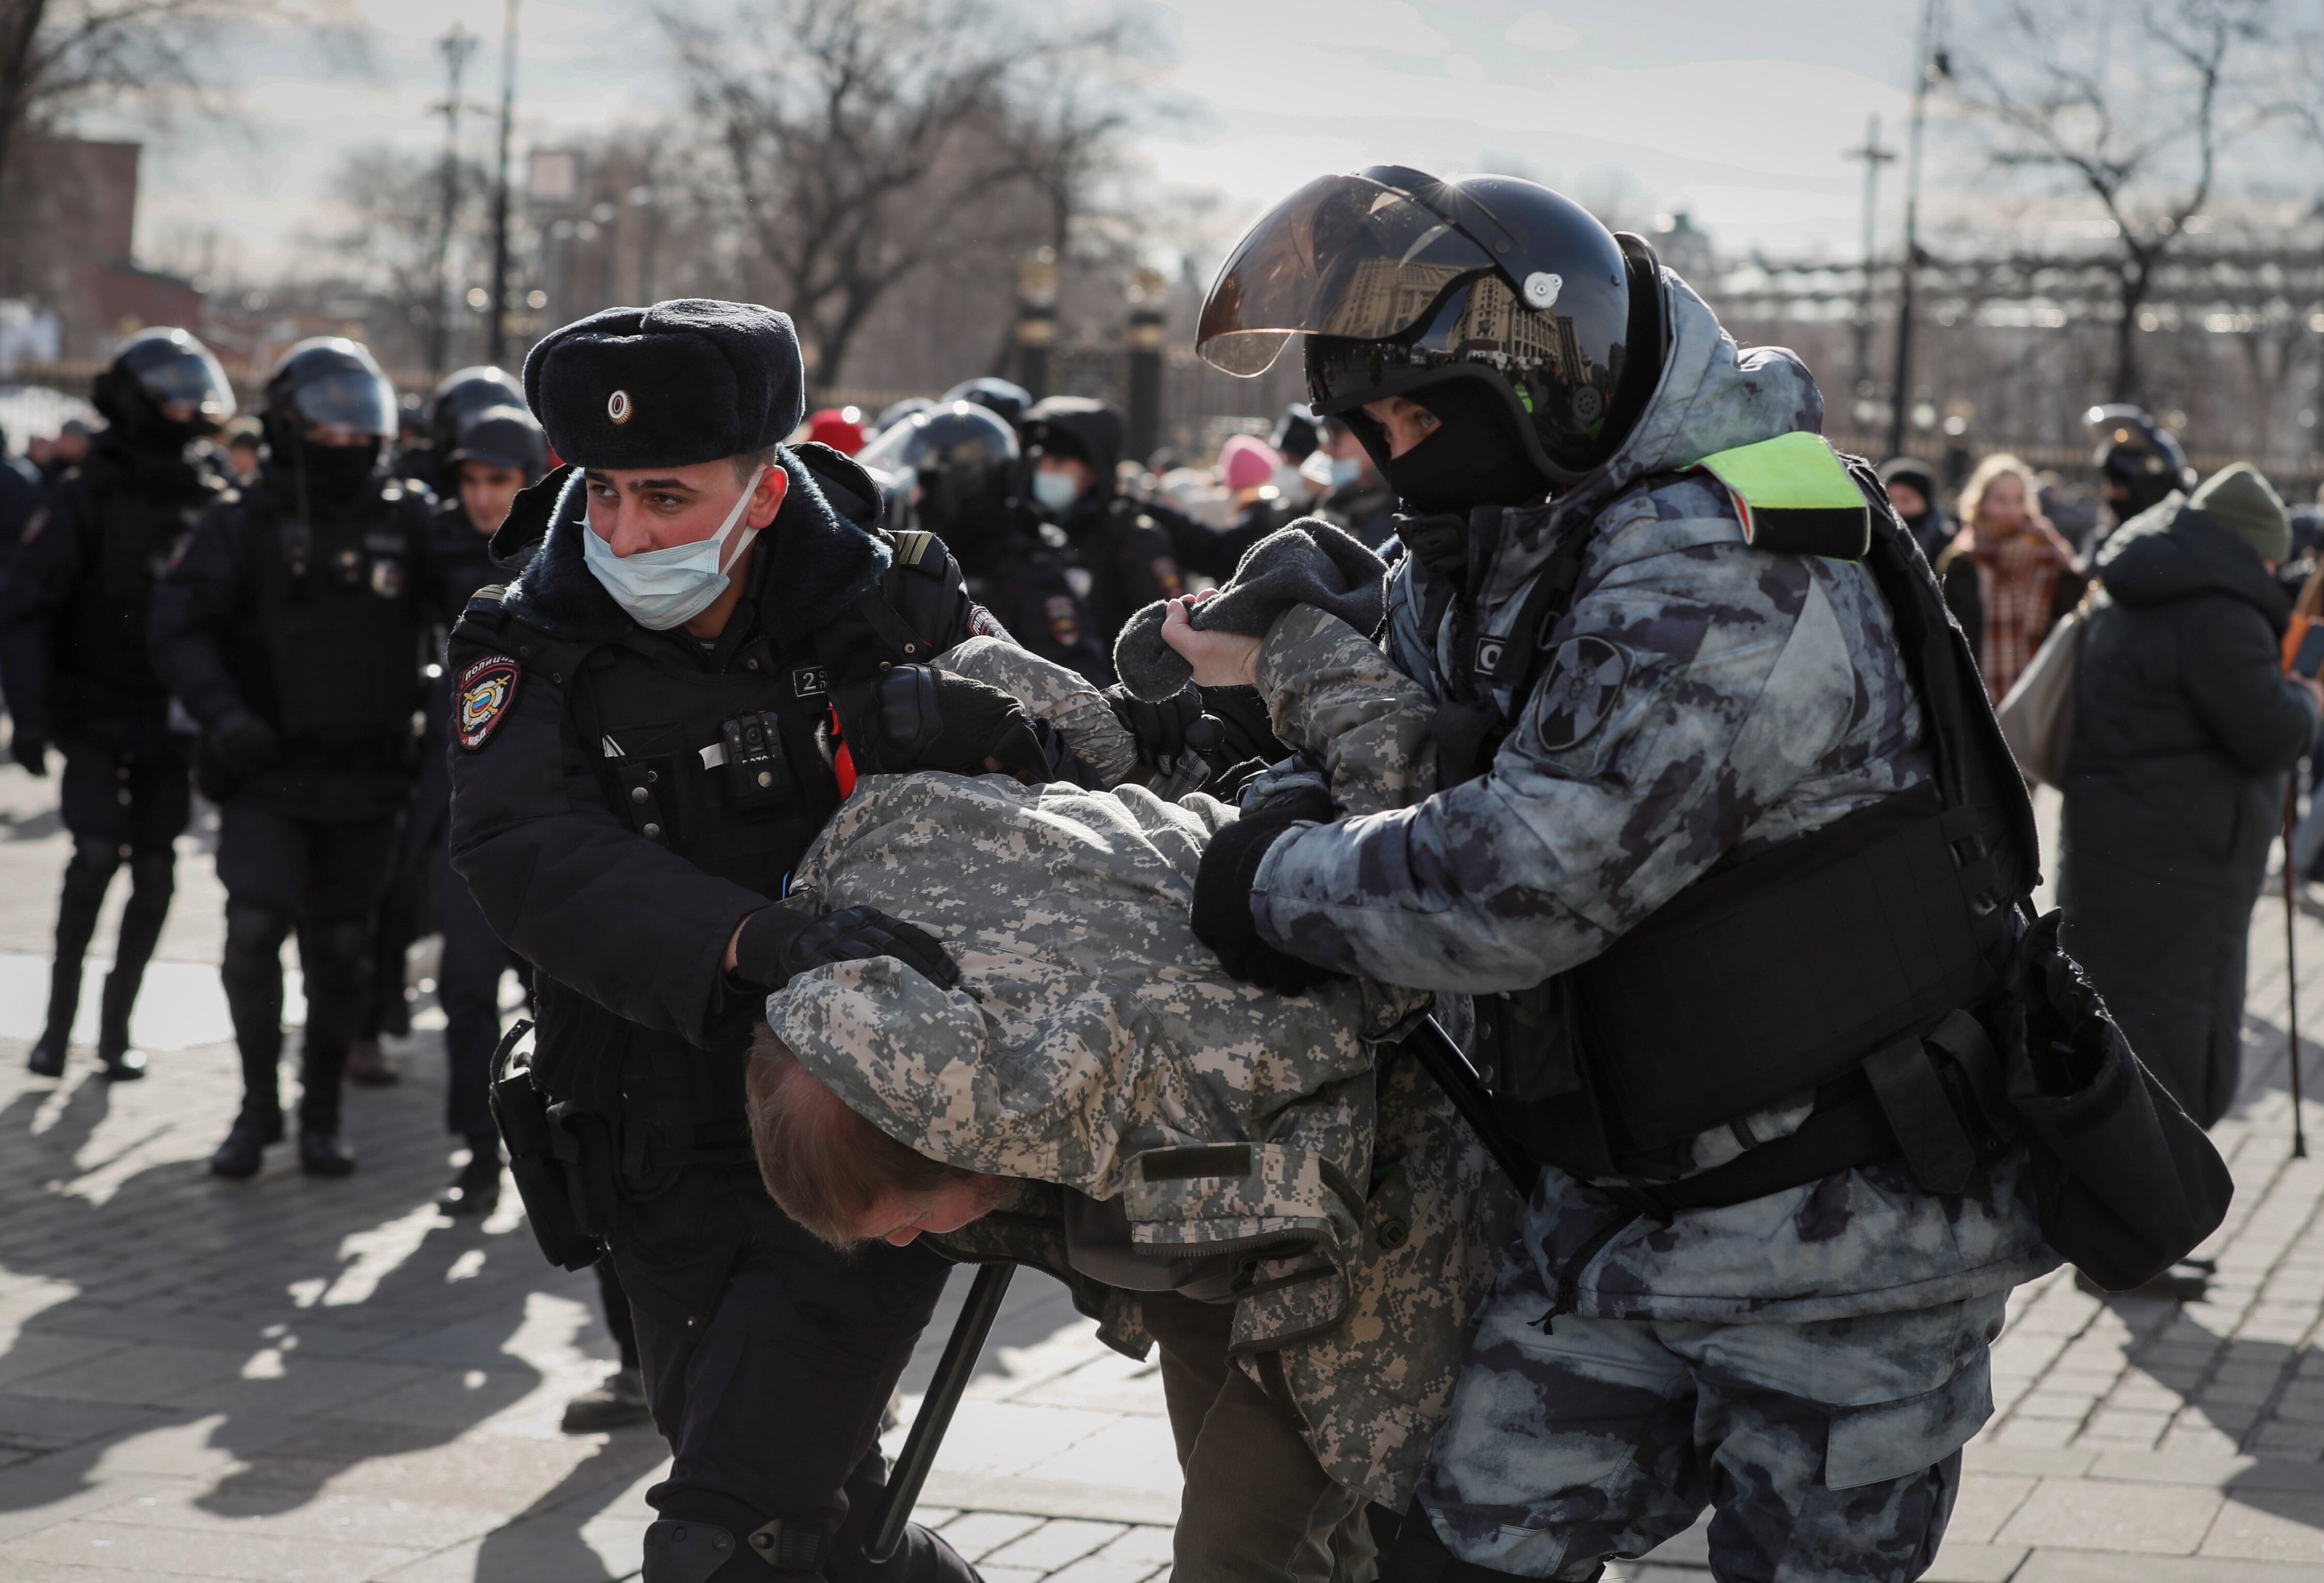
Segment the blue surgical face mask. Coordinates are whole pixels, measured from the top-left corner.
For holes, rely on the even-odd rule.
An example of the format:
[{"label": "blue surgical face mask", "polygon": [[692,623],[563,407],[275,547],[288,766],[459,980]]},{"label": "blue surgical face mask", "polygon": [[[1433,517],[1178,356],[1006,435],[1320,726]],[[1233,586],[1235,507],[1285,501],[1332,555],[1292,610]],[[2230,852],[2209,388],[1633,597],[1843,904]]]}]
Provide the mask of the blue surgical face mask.
[{"label": "blue surgical face mask", "polygon": [[693,619],[717,599],[731,583],[723,567],[738,559],[759,530],[743,527],[731,557],[723,548],[754,496],[762,470],[754,474],[718,530],[706,539],[622,557],[614,554],[608,540],[584,523],[584,557],[589,570],[624,611],[642,627],[664,631]]},{"label": "blue surgical face mask", "polygon": [[1331,459],[1330,471],[1332,485],[1336,489],[1355,483],[1361,476],[1362,458],[1355,456],[1335,456]]},{"label": "blue surgical face mask", "polygon": [[1061,513],[1069,509],[1079,497],[1081,490],[1073,474],[1063,471],[1038,469],[1033,474],[1031,488],[1035,498],[1044,509],[1053,513]]}]

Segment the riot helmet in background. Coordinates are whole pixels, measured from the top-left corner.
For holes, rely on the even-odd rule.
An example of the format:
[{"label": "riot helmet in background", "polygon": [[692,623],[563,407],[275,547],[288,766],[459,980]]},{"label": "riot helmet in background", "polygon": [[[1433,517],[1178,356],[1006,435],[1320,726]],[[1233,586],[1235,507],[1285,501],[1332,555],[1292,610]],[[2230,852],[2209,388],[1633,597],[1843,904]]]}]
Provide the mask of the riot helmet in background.
[{"label": "riot helmet in background", "polygon": [[219,362],[198,338],[180,327],[153,327],[131,336],[93,381],[92,401],[120,441],[136,449],[173,453],[200,436],[216,433],[235,415],[234,393]]},{"label": "riot helmet in background", "polygon": [[429,433],[431,446],[438,457],[447,457],[458,446],[466,427],[488,410],[507,407],[528,410],[521,382],[507,370],[490,364],[468,366],[456,371],[440,382],[430,399]]},{"label": "riot helmet in background", "polygon": [[[386,445],[398,432],[398,404],[392,384],[364,346],[342,337],[318,336],[296,344],[277,364],[266,382],[263,421],[272,457],[291,470],[305,503],[329,505],[353,497],[370,478]],[[329,430],[328,438],[309,439],[310,428]]]},{"label": "riot helmet in background", "polygon": [[1653,393],[1664,357],[1658,266],[1643,239],[1617,236],[1579,205],[1535,182],[1488,174],[1445,181],[1404,167],[1384,166],[1311,181],[1256,224],[1231,253],[1204,302],[1197,330],[1198,354],[1222,371],[1247,378],[1265,372],[1296,336],[1302,342],[1313,411],[1344,420],[1386,472],[1391,463],[1385,433],[1362,405],[1399,394],[1436,410],[1478,411],[1500,423],[1544,485],[1569,486],[1612,456]]},{"label": "riot helmet in background", "polygon": [[962,382],[944,393],[938,404],[944,407],[961,400],[982,406],[996,413],[1014,429],[1033,400],[1028,391],[1012,382],[993,376],[983,376]]},{"label": "riot helmet in background", "polygon": [[2118,403],[2092,407],[2085,418],[2098,436],[2092,460],[2101,489],[2118,522],[2125,521],[2156,504],[2173,491],[2192,492],[2197,479],[2176,437],[2135,404]]},{"label": "riot helmet in background", "polygon": [[892,526],[932,531],[957,552],[973,550],[978,541],[994,530],[1014,485],[1020,453],[1014,431],[991,410],[962,400],[909,415],[881,433],[855,459],[889,483],[890,520]]}]

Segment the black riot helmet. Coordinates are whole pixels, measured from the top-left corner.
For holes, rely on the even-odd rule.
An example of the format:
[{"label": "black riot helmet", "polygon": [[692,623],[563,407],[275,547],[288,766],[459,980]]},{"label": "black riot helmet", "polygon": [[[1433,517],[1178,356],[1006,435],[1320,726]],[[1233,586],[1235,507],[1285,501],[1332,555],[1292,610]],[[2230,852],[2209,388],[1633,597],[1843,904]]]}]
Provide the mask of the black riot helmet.
[{"label": "black riot helmet", "polygon": [[218,361],[201,342],[183,328],[156,327],[139,332],[126,341],[93,382],[92,401],[121,439],[136,448],[175,452],[198,436],[217,432],[234,415],[235,403],[229,382]]},{"label": "black riot helmet", "polygon": [[528,410],[522,384],[511,372],[494,365],[475,365],[455,371],[441,381],[430,399],[428,430],[430,446],[438,458],[447,456],[457,447],[466,427],[489,409],[507,407]]},{"label": "black riot helmet", "polygon": [[1365,402],[1461,382],[1470,388],[1456,406],[1504,413],[1529,464],[1552,484],[1569,485],[1611,456],[1650,397],[1660,374],[1664,337],[1656,262],[1641,238],[1615,235],[1578,204],[1535,182],[1489,174],[1445,181],[1404,167],[1381,166],[1312,180],[1256,224],[1231,254],[1204,302],[1196,335],[1199,355],[1228,373],[1249,377],[1266,371],[1295,336],[1303,341],[1313,411],[1344,420],[1384,468],[1389,459],[1380,427],[1360,410]]},{"label": "black riot helmet", "polygon": [[[365,347],[342,337],[318,336],[296,344],[276,365],[266,383],[263,420],[272,459],[292,469],[303,500],[311,505],[331,505],[358,494],[371,477],[383,448],[398,433],[398,408],[394,389]],[[310,443],[308,430],[318,426],[354,437],[355,444]]]},{"label": "black riot helmet", "polygon": [[1030,393],[1020,385],[995,376],[984,376],[964,382],[945,391],[940,400],[940,406],[963,401],[984,407],[995,412],[1013,428],[1019,424],[1026,410],[1034,402]]},{"label": "black riot helmet", "polygon": [[2118,520],[2126,520],[2159,502],[2172,491],[2192,491],[2197,479],[2176,437],[2158,424],[2142,409],[2133,404],[2110,404],[2090,408],[2085,419],[2098,434],[2092,462]]},{"label": "black riot helmet", "polygon": [[469,460],[523,472],[528,483],[537,482],[547,472],[548,450],[544,431],[529,410],[521,405],[503,405],[485,408],[463,427],[445,459],[447,488],[457,487],[456,469],[459,463]]},{"label": "black riot helmet", "polygon": [[855,458],[862,465],[894,479],[899,517],[909,526],[933,532],[951,544],[982,533],[1007,499],[1015,478],[1020,451],[1012,428],[990,409],[961,400],[912,414],[884,430]]}]

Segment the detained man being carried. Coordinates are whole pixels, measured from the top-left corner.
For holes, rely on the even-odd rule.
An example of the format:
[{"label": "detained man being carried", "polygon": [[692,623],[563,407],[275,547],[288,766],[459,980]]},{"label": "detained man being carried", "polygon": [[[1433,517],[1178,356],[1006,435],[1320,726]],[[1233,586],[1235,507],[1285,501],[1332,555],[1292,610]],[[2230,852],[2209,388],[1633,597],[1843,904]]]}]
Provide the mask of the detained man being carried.
[{"label": "detained man being carried", "polygon": [[[962,972],[949,990],[885,958],[802,973],[768,1001],[769,1026],[750,1074],[754,1145],[770,1191],[793,1219],[834,1243],[929,1238],[954,1256],[1032,1263],[1065,1279],[1112,1347],[1140,1358],[1156,1343],[1186,1486],[1176,1549],[1179,1577],[1331,1578],[1368,1573],[1367,1501],[1404,1507],[1456,1376],[1471,1321],[1514,1224],[1517,1197],[1415,1058],[1390,1042],[1431,1005],[1430,996],[1325,975],[1287,996],[1236,981],[1193,934],[1188,913],[1201,851],[1237,810],[1199,792],[1170,804],[1139,787],[1024,786],[1003,776],[924,773],[863,778],[800,862],[792,907],[893,910],[940,939]],[[1255,670],[1277,733],[1320,768],[1269,773],[1245,801],[1314,818],[1399,807],[1434,788],[1432,704],[1356,626],[1310,603],[1272,619]],[[1255,549],[1238,584],[1262,600],[1255,570],[1297,561],[1352,590],[1332,603],[1370,628],[1381,612],[1379,562],[1352,540],[1312,521]],[[1019,649],[971,640],[938,662],[1031,697],[1045,688],[1010,667],[1063,671]]]}]

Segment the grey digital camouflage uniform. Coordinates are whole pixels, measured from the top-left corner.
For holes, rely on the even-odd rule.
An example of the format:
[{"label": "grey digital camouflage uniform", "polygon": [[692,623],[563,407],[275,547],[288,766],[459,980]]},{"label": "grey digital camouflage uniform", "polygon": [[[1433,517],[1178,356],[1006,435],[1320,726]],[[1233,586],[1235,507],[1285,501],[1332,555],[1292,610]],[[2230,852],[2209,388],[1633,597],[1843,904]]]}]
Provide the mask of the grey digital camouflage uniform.
[{"label": "grey digital camouflage uniform", "polygon": [[[1004,778],[923,774],[862,780],[801,864],[798,879],[828,906],[874,905],[909,917],[946,943],[964,976],[948,993],[885,959],[816,970],[769,1000],[771,1030],[852,1108],[922,1154],[968,1168],[1122,1200],[1139,1247],[1186,1256],[1259,1249],[1235,1317],[1232,1350],[1255,1380],[1289,1395],[1323,1470],[1341,1485],[1400,1508],[1407,1500],[1518,1206],[1481,1148],[1413,1061],[1392,1055],[1375,1068],[1375,1047],[1429,999],[1343,981],[1291,999],[1232,981],[1192,934],[1187,914],[1200,851],[1233,810],[1199,793],[1172,805],[1141,788],[1024,787]],[[1434,783],[1425,697],[1360,635],[1319,612],[1301,610],[1281,620],[1266,645],[1277,732],[1316,753],[1342,806],[1375,810],[1424,793]],[[1092,1287],[1065,1267],[1054,1198],[1039,1191],[950,1239],[956,1252],[1043,1264],[1075,1285],[1113,1346],[1144,1356],[1136,1293]],[[995,669],[1041,663],[1012,649],[964,662],[1023,698],[1033,684]]]},{"label": "grey digital camouflage uniform", "polygon": [[[1267,854],[1252,902],[1262,934],[1306,958],[1400,985],[1478,993],[1525,988],[1590,959],[1729,853],[1749,853],[1811,831],[1927,778],[1933,767],[1886,608],[1865,566],[1749,548],[1725,489],[1684,469],[1706,455],[1821,425],[1821,400],[1804,367],[1782,349],[1739,350],[1683,283],[1664,275],[1670,348],[1660,388],[1617,457],[1572,497],[1502,514],[1465,628],[1416,557],[1403,561],[1390,587],[1389,652],[1436,696],[1456,685],[1455,643],[1508,638],[1534,576],[1567,532],[1593,533],[1573,603],[1551,640],[1557,659],[1532,700],[1497,699],[1517,724],[1485,776],[1406,807],[1294,832]],[[1621,1211],[1561,1171],[1545,1170],[1421,1494],[1447,1543],[1464,1559],[1532,1575],[1581,1576],[1655,1521],[1699,1509],[1708,1460],[1729,1458],[1730,1533],[1757,1525],[1805,1532],[1847,1468],[1886,1467],[1878,1456],[1824,1466],[1773,1419],[1858,1423],[1840,1440],[1884,1442],[1906,1476],[1944,1481],[1944,1460],[1989,1413],[1983,1339],[1903,1361],[1895,1353],[1925,1314],[1967,1313],[2055,1264],[2040,1237],[2021,1158],[2008,1157],[1956,1199],[1923,1193],[1898,1163],[1878,1164],[1741,1204],[1633,1223],[1581,1258]],[[1912,1576],[1903,1527],[1937,1508],[1864,1487],[1848,1505],[1855,1523],[1901,1526],[1820,1562],[1803,1551],[1766,1572],[1729,1551],[1730,1576]],[[1636,1337],[1649,1327],[1692,1383],[1655,1411],[1591,1413],[1613,1379],[1637,1378]],[[1705,1169],[1800,1126],[1812,1107],[1805,1095],[1694,1139],[1691,1168]],[[1723,1349],[1778,1360],[1714,1413]],[[1519,1334],[1557,1306],[1553,1337]]]}]

